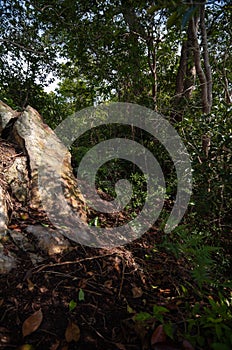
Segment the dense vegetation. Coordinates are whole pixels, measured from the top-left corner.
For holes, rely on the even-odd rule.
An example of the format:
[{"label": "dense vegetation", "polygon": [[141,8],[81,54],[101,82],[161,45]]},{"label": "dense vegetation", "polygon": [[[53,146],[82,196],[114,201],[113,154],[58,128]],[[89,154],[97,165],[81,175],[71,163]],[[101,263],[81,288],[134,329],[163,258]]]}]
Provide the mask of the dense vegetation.
[{"label": "dense vegetation", "polygon": [[[232,344],[231,331],[232,327],[231,298],[231,224],[230,211],[232,206],[231,191],[231,114],[232,110],[231,35],[232,9],[230,1],[179,1],[112,0],[107,1],[83,0],[76,1],[72,0],[1,0],[2,14],[0,60],[0,99],[20,111],[30,104],[39,111],[49,125],[53,128],[69,115],[86,107],[110,101],[133,102],[162,113],[175,127],[186,146],[191,157],[193,172],[193,192],[188,209],[180,225],[172,232],[163,236],[163,241],[154,247],[154,251],[165,250],[184,260],[198,287],[198,299],[190,302],[191,286],[180,286],[180,293],[185,295],[189,318],[184,331],[193,344],[205,349],[205,339],[210,336],[212,349],[231,349]],[[175,198],[176,184],[175,170],[172,161],[162,145],[157,144],[148,134],[139,130],[117,126],[116,131],[113,127],[98,128],[85,134],[72,145],[73,166],[77,168],[81,158],[94,144],[117,135],[134,139],[145,145],[155,155],[163,170],[167,184],[166,203],[157,224],[162,232],[165,219],[169,214]],[[100,169],[97,181],[99,188],[114,198],[114,184],[119,178],[127,176],[132,182],[134,193],[128,211],[131,216],[143,206],[146,188],[142,174],[128,162],[116,160],[106,164]],[[47,92],[43,89],[55,79],[59,80],[55,91]],[[136,317],[145,322],[151,315],[141,312]],[[164,309],[154,311],[162,324]],[[91,224],[96,225],[101,224],[95,217]],[[166,323],[166,333],[170,329]],[[155,254],[149,259],[155,259]]]}]

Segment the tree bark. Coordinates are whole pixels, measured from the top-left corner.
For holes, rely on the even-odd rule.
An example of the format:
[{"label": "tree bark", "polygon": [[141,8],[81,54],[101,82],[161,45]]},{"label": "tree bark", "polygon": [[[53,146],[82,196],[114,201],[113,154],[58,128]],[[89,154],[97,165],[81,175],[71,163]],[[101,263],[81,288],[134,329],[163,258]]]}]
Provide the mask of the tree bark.
[{"label": "tree bark", "polygon": [[200,8],[200,25],[202,41],[203,55],[204,64],[205,70],[205,74],[207,82],[207,90],[208,110],[208,114],[211,110],[212,106],[212,76],[210,63],[209,58],[208,46],[207,39],[207,35],[205,23],[205,6],[203,3]]},{"label": "tree bark", "polygon": [[[189,21],[187,33],[187,39],[183,43],[181,53],[180,62],[177,74],[176,83],[176,93],[174,101],[174,109],[175,107],[174,118],[177,121],[181,121],[182,117],[182,113],[178,110],[178,106],[181,110],[181,101],[191,99],[195,85],[196,75],[198,78],[200,83],[201,99],[202,110],[204,114],[209,114],[212,107],[212,76],[208,50],[206,26],[205,25],[205,4],[199,4],[199,14],[193,16]],[[198,39],[198,28],[200,24],[200,33],[202,41],[202,56],[201,53],[201,48]]]}]

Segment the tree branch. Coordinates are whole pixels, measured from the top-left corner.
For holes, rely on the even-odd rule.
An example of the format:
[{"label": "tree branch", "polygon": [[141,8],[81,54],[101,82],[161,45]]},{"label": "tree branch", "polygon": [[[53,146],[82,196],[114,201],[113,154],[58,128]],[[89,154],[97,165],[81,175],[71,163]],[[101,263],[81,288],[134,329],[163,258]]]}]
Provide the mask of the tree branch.
[{"label": "tree branch", "polygon": [[45,56],[45,53],[43,52],[39,52],[24,46],[8,39],[0,39],[0,42],[5,42],[14,46],[18,47],[23,50],[29,52],[33,53],[39,56]]}]

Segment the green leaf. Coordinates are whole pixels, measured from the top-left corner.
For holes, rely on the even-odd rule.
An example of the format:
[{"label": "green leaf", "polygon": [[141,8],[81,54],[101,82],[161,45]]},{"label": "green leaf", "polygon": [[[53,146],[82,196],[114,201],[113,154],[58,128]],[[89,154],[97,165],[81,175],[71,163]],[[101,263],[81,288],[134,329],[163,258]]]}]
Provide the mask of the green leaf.
[{"label": "green leaf", "polygon": [[166,308],[162,306],[154,305],[153,308],[153,313],[154,315],[161,314],[169,312],[170,311]]},{"label": "green leaf", "polygon": [[174,339],[173,330],[173,325],[170,323],[166,324],[164,324],[163,327],[166,335],[172,339]]},{"label": "green leaf", "polygon": [[134,319],[137,321],[142,321],[142,322],[147,320],[153,317],[151,316],[153,315],[148,314],[150,313],[145,312],[141,312],[139,313],[136,315],[135,315]]},{"label": "green leaf", "polygon": [[47,224],[41,223],[42,226],[48,228],[50,226]]},{"label": "green leaf", "polygon": [[152,5],[147,11],[148,14],[154,14],[152,13],[156,12],[165,7],[165,5]]},{"label": "green leaf", "polygon": [[77,304],[74,300],[71,300],[69,304],[69,311],[71,312],[76,308]]},{"label": "green leaf", "polygon": [[78,300],[80,301],[84,301],[85,300],[85,296],[84,291],[80,288],[78,295]]},{"label": "green leaf", "polygon": [[211,344],[212,349],[215,350],[230,350],[231,348],[225,344],[221,343],[215,343]]},{"label": "green leaf", "polygon": [[176,24],[179,18],[179,14],[176,12],[175,12],[168,18],[167,23],[167,28],[169,29],[175,24]]},{"label": "green leaf", "polygon": [[127,312],[131,314],[134,313],[136,312],[131,308],[129,304],[127,304]]}]

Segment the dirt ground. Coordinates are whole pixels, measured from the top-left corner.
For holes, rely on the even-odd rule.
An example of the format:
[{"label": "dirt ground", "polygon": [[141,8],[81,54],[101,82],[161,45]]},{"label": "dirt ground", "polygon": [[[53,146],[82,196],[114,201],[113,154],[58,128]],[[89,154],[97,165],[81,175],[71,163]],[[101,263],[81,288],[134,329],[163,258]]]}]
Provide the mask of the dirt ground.
[{"label": "dirt ground", "polygon": [[[34,266],[30,257],[10,240],[5,241],[4,245],[6,253],[11,252],[17,255],[17,267],[6,275],[2,275],[0,283],[1,294],[0,299],[1,312],[0,317],[0,348],[5,349],[41,350],[48,349],[52,350],[103,349],[112,350],[187,349],[183,344],[182,334],[185,318],[185,299],[181,289],[191,278],[185,262],[177,259],[156,247],[162,240],[162,234],[156,229],[152,229],[140,239],[126,246],[109,250],[95,249],[73,244],[70,252],[59,255],[48,256],[40,252],[43,257],[43,261]],[[14,220],[10,228],[23,232],[26,226],[40,220],[30,215],[26,220]],[[172,325],[173,340],[164,334],[161,324],[167,322]],[[158,315],[153,314],[153,306],[165,307],[167,311]],[[148,321],[143,321],[144,312],[153,315]],[[161,335],[157,334],[161,329]]]}]

